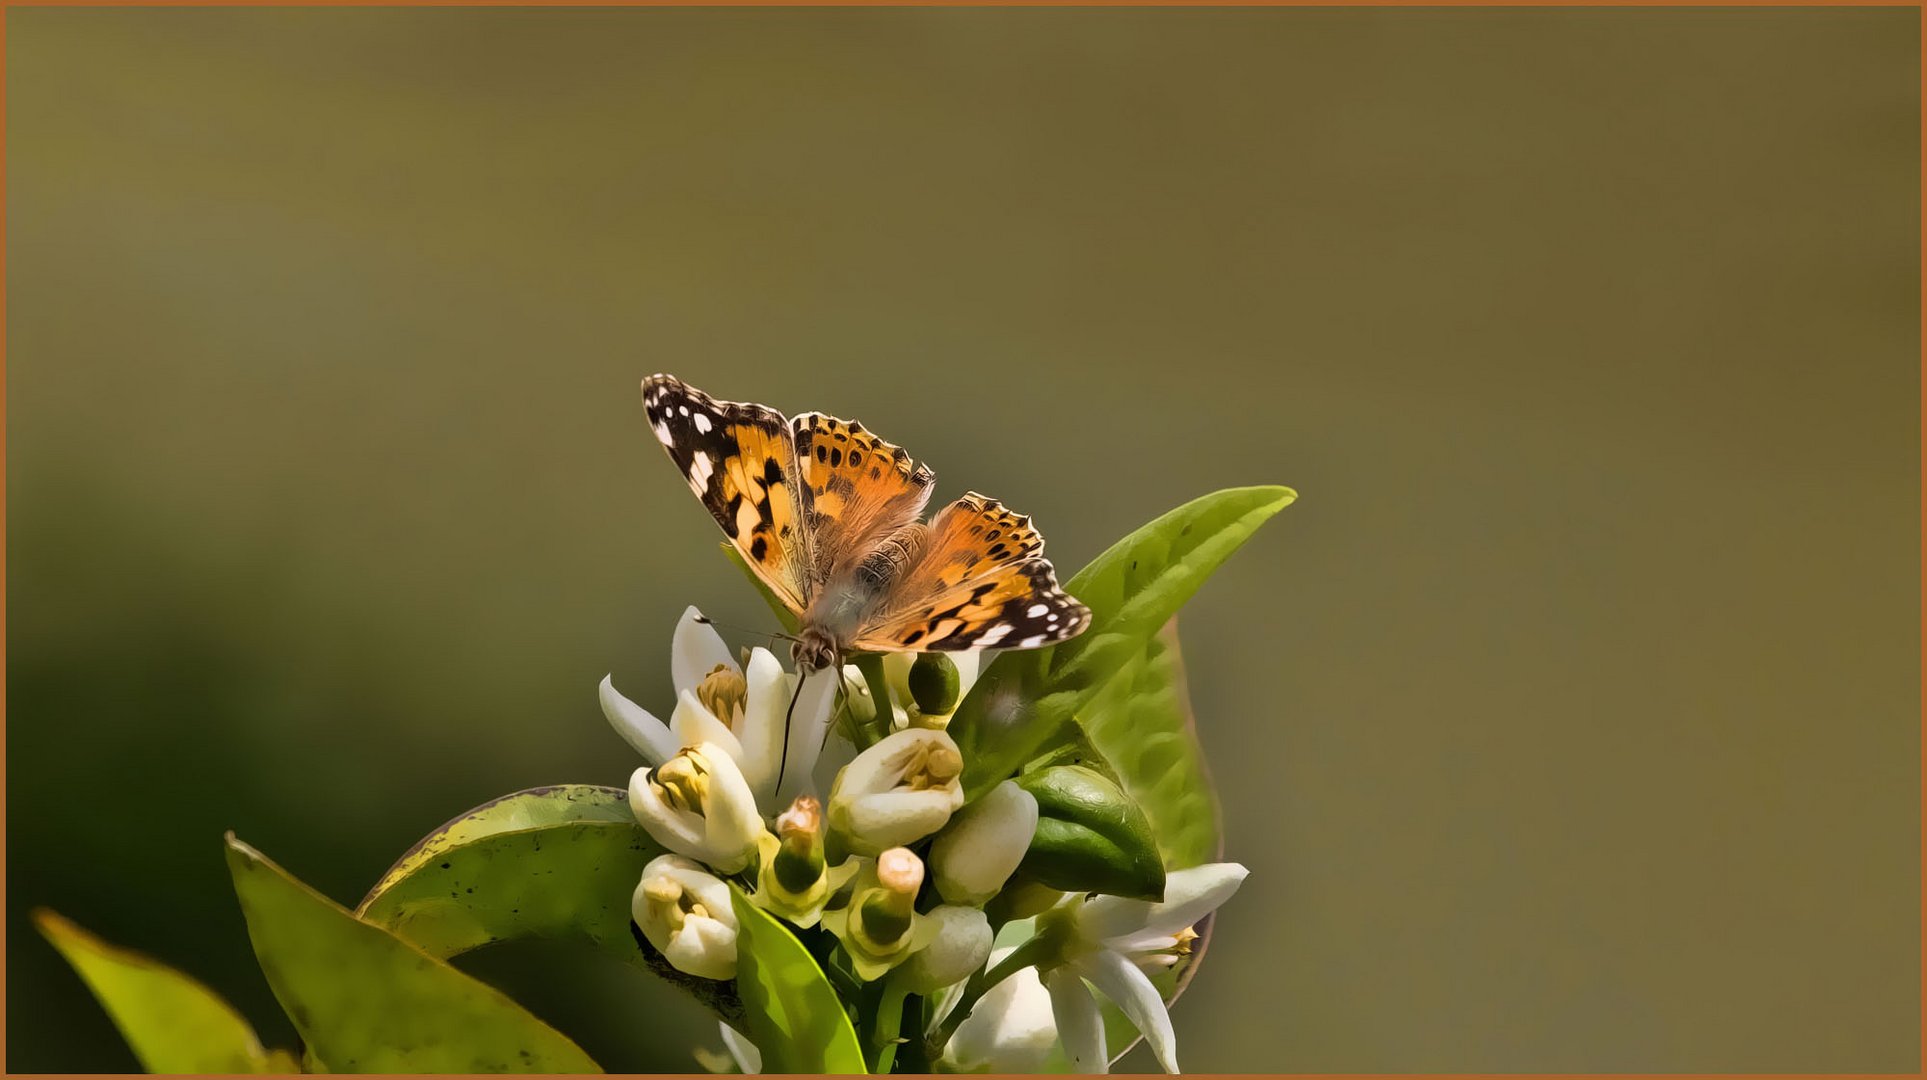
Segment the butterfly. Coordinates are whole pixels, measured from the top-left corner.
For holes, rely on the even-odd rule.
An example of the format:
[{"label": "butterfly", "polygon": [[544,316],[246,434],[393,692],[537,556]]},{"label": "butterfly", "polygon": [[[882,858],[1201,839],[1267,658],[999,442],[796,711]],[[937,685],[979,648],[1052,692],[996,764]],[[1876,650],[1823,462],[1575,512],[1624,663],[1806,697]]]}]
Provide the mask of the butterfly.
[{"label": "butterfly", "polygon": [[667,374],[645,378],[641,387],[649,424],[670,458],[750,567],[798,620],[792,660],[804,674],[837,666],[851,653],[1033,648],[1074,637],[1089,625],[1090,610],[1060,588],[1031,520],[974,491],[943,507],[927,524],[920,519],[935,479],[933,471],[856,423],[812,412],[791,419],[764,405],[719,401]]}]

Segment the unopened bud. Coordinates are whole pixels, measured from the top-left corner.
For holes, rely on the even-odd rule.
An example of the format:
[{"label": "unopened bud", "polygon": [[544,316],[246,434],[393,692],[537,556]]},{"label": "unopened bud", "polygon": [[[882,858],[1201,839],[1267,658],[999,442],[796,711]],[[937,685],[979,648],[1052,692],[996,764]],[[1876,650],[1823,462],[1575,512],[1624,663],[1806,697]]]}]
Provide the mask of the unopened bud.
[{"label": "unopened bud", "polygon": [[1013,781],[1005,781],[964,808],[937,837],[930,850],[938,890],[947,902],[979,905],[997,894],[1026,855],[1038,824],[1038,800]]},{"label": "unopened bud", "polygon": [[909,985],[915,992],[930,994],[960,981],[982,970],[991,950],[994,936],[984,911],[976,908],[946,905],[935,908],[925,917],[937,927],[930,943],[911,956],[906,968]]},{"label": "unopened bud", "polygon": [[806,795],[800,797],[776,820],[777,832],[780,842],[772,860],[772,871],[783,888],[793,894],[806,894],[820,879],[826,867],[822,847],[822,825],[820,805],[814,797]]},{"label": "unopened bud", "polygon": [[919,711],[927,715],[942,716],[954,710],[960,693],[960,678],[956,665],[949,656],[937,651],[919,654],[911,667],[908,677],[908,690]]}]

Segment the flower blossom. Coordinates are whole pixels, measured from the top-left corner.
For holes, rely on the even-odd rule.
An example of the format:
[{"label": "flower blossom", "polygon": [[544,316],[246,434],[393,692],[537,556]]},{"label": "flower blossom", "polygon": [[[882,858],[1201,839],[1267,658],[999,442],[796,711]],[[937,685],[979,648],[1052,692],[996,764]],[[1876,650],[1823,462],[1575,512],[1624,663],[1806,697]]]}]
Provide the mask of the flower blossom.
[{"label": "flower blossom", "polygon": [[1147,973],[1175,963],[1180,948],[1188,951],[1193,925],[1229,899],[1249,872],[1235,863],[1215,863],[1172,872],[1167,878],[1165,900],[1157,903],[1101,895],[1084,900],[1072,898],[1040,918],[1040,934],[1063,935],[1057,962],[1040,966],[1042,982],[1050,996],[1055,1023],[1075,1072],[1105,1072],[1109,1067],[1102,1015],[1087,980],[1122,1010],[1146,1040],[1165,1071],[1178,1073],[1175,1038],[1165,1002]]},{"label": "flower blossom", "polygon": [[759,804],[773,814],[812,786],[811,775],[831,718],[838,681],[835,672],[819,672],[805,679],[788,673],[768,648],[750,649],[746,665],[739,664],[712,625],[694,606],[687,609],[676,627],[671,646],[671,674],[678,701],[667,724],[617,691],[607,676],[598,687],[602,709],[614,729],[651,764],[661,765],[683,748],[707,741],[730,754]]}]

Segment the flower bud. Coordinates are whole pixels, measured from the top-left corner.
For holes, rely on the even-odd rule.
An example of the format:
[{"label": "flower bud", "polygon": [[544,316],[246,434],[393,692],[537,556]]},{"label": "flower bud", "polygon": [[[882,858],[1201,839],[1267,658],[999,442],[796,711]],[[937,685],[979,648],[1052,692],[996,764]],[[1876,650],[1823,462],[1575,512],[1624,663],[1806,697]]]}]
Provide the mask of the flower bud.
[{"label": "flower bud", "polygon": [[938,652],[918,654],[908,674],[908,690],[919,711],[926,716],[946,716],[953,711],[960,695],[960,679],[956,665],[949,656]]},{"label": "flower bud", "polygon": [[757,890],[751,901],[804,929],[817,923],[828,900],[856,871],[853,860],[846,860],[842,867],[827,867],[824,853],[822,816],[819,802],[810,795],[799,796],[776,821],[777,835],[764,834],[760,841],[762,857]]},{"label": "flower bud", "polygon": [[829,807],[830,822],[855,853],[869,855],[913,842],[940,829],[964,800],[960,779],[964,764],[954,742],[941,731],[910,729],[889,735],[861,753],[836,776]]},{"label": "flower bud", "polygon": [[912,956],[904,967],[909,987],[915,993],[931,994],[966,978],[983,969],[992,947],[994,936],[984,911],[970,907],[946,905],[937,907],[924,917],[937,927],[931,942]]},{"label": "flower bud", "polygon": [[892,653],[885,656],[883,662],[885,677],[895,708],[897,727],[944,728],[964,695],[969,692],[978,675],[980,654],[974,651],[933,653]]},{"label": "flower bud", "polygon": [[632,776],[629,791],[632,810],[640,824],[656,841],[672,851],[701,861],[729,874],[745,868],[765,831],[748,785],[730,754],[711,743],[686,748],[655,769],[638,769]]},{"label": "flower bud", "polygon": [[947,1071],[1029,1074],[1042,1072],[1060,1041],[1051,998],[1034,967],[1024,967],[987,991],[955,1031],[941,1055],[940,1065]]},{"label": "flower bud", "polygon": [[650,861],[632,898],[632,915],[647,940],[679,971],[703,978],[721,980],[731,979],[736,975],[738,927],[727,884],[691,860],[677,855],[662,855]]},{"label": "flower bud", "polygon": [[1005,781],[964,808],[935,839],[930,852],[938,891],[947,902],[979,906],[999,892],[1026,854],[1038,823],[1038,799],[1013,781]]}]

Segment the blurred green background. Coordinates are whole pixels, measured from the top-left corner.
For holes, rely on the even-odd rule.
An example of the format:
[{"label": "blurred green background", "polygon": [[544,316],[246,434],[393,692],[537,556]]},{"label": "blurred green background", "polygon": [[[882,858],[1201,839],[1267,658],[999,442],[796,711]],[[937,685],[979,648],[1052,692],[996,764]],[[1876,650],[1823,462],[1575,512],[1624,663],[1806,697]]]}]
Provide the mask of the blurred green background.
[{"label": "blurred green background", "polygon": [[[1918,1067],[1918,13],[1907,10],[12,10],[8,11],[8,1068],[100,1071],[133,1065],[102,1014],[24,919],[39,904],[196,973],[238,1003],[273,1043],[293,1038],[254,967],[218,849],[228,827],[338,899],[352,902],[415,837],[472,803],[537,783],[622,781],[635,763],[594,704],[605,671],[645,703],[667,694],[666,643],[684,603],[744,626],[770,623],[645,428],[636,382],[665,369],[723,396],[855,416],[933,464],[943,498],[977,487],[1035,515],[1066,573],[1155,513],[1216,486],[1282,481],[1303,493],[1189,607],[1184,627],[1203,739],[1222,787],[1232,856],[1254,868],[1175,1024],[1192,1070],[1910,1071]],[[686,1069],[708,1023],[639,974],[587,954],[530,947],[474,960],[614,1069]]]}]

